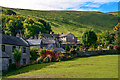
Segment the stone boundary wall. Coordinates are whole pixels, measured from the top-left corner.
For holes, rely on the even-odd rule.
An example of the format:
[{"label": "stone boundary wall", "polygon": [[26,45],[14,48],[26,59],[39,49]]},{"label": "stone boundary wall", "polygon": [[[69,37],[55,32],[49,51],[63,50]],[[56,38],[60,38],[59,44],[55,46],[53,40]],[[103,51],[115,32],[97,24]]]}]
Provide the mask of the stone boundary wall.
[{"label": "stone boundary wall", "polygon": [[85,51],[87,52],[80,51],[78,55],[79,56],[89,56],[102,55],[112,54],[116,54],[118,53],[114,50],[100,50],[96,51]]}]

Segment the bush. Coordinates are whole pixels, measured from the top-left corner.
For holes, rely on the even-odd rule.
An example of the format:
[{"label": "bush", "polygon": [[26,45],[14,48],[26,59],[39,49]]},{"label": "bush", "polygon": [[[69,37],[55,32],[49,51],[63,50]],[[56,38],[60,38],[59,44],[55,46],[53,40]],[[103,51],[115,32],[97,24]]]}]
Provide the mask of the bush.
[{"label": "bush", "polygon": [[112,50],[113,49],[113,45],[109,45],[107,48],[108,50]]},{"label": "bush", "polygon": [[117,46],[114,46],[114,50],[116,50],[119,54],[120,52],[120,46],[119,45],[115,45]]},{"label": "bush", "polygon": [[70,54],[75,54],[76,52],[76,50],[72,48],[70,51]]},{"label": "bush", "polygon": [[36,60],[38,64],[43,62],[43,60],[40,56],[39,58],[36,59],[38,60]]},{"label": "bush", "polygon": [[75,49],[75,48],[78,46],[74,45],[71,47]]},{"label": "bush", "polygon": [[65,50],[67,51],[71,50],[70,49],[69,45],[66,45]]},{"label": "bush", "polygon": [[30,56],[31,60],[35,60],[39,57],[38,52],[39,49],[37,48],[31,48],[30,51]]},{"label": "bush", "polygon": [[88,51],[94,51],[96,49],[92,48],[89,48]]},{"label": "bush", "polygon": [[97,47],[98,50],[102,50],[102,47],[100,46]]},{"label": "bush", "polygon": [[13,64],[9,64],[8,71],[11,71],[16,69],[17,68],[15,63],[11,63]]}]

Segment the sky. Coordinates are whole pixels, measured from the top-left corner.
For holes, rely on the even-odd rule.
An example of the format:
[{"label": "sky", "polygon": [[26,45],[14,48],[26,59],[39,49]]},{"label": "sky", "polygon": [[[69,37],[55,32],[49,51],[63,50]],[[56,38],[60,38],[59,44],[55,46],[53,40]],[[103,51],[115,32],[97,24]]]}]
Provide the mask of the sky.
[{"label": "sky", "polygon": [[107,12],[117,12],[118,10],[118,4],[119,0],[0,0],[0,6],[12,8],[28,9],[37,10],[68,10],[83,11],[97,11],[106,13]]}]

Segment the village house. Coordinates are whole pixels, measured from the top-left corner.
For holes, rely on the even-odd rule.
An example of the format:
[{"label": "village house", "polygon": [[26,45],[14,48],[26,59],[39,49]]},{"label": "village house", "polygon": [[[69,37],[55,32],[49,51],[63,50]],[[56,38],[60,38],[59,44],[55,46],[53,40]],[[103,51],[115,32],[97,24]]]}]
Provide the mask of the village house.
[{"label": "village house", "polygon": [[52,32],[49,33],[51,34],[41,34],[40,32],[40,35],[42,35],[42,38],[39,39],[40,36],[37,36],[37,39],[27,39],[28,42],[31,48],[33,47],[36,48],[45,48],[49,50],[50,49],[52,49],[60,47],[59,40],[59,34],[52,34]]},{"label": "village house", "polygon": [[21,56],[20,65],[23,65],[30,64],[30,51],[29,44],[22,38],[18,36],[17,37],[13,36],[6,35],[4,34],[0,34],[1,36],[0,37],[2,37],[2,43],[1,41],[0,46],[2,46],[2,56],[1,54],[0,58],[2,58],[2,70],[7,70],[9,65],[9,64],[14,63],[14,60],[13,55],[14,49],[17,49],[15,48],[20,49],[21,49],[22,55]]},{"label": "village house", "polygon": [[60,41],[64,42],[62,43],[68,42],[73,43],[77,43],[77,37],[76,37],[71,33],[68,33],[64,34],[60,34],[59,38],[60,36]]},{"label": "village house", "polygon": [[[51,31],[50,34],[43,34],[45,33],[42,34],[41,32],[39,36],[37,36],[37,39],[31,39],[31,38],[27,40],[31,48],[33,47],[36,48],[41,48],[45,47],[47,49],[51,49],[60,48],[61,46],[60,45],[60,41],[64,43],[66,42],[75,43],[73,44],[77,43],[77,37],[75,37],[72,33],[60,34],[53,34]],[[41,38],[39,39],[38,39],[40,36],[41,34]]]}]

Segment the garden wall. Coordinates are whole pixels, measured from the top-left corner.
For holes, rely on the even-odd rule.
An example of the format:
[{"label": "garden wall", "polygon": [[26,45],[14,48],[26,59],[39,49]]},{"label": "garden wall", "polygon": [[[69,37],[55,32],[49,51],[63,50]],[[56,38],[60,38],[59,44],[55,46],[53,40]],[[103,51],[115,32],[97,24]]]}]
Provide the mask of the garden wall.
[{"label": "garden wall", "polygon": [[96,51],[85,51],[87,52],[80,51],[78,55],[79,56],[89,56],[102,55],[112,54],[116,54],[118,53],[114,50],[100,50]]}]

